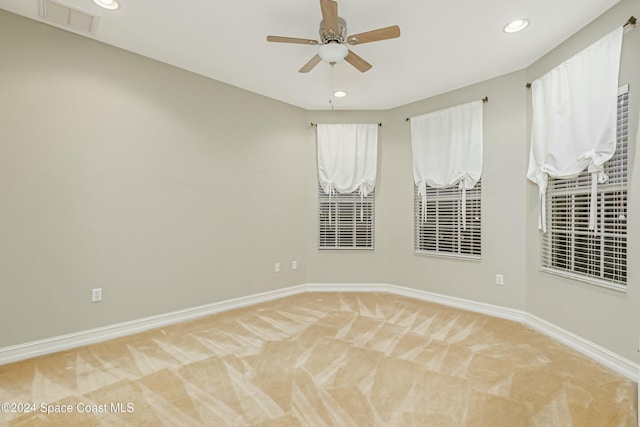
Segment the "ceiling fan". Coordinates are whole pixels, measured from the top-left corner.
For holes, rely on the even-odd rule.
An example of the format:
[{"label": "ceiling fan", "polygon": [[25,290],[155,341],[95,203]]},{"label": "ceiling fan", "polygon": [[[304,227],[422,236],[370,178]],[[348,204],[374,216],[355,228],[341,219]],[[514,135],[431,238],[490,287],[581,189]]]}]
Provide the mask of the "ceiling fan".
[{"label": "ceiling fan", "polygon": [[343,59],[363,73],[369,70],[373,66],[345,46],[345,44],[354,45],[396,38],[400,36],[400,28],[396,25],[353,35],[347,36],[346,21],[338,16],[338,6],[336,1],[330,0],[320,0],[322,18],[319,31],[320,41],[308,39],[274,36],[268,36],[266,41],[273,42],[315,45],[320,45],[318,53],[298,71],[302,73],[309,73],[321,60],[332,65]]}]

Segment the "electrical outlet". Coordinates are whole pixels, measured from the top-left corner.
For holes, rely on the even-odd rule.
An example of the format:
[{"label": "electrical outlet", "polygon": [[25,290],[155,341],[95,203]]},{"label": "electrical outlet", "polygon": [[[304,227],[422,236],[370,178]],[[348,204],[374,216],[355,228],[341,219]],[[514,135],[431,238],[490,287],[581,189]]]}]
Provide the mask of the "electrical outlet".
[{"label": "electrical outlet", "polygon": [[496,285],[503,286],[504,284],[504,276],[501,274],[497,274],[496,277]]},{"label": "electrical outlet", "polygon": [[92,297],[91,301],[94,302],[100,302],[102,299],[102,288],[96,288],[92,289]]},{"label": "electrical outlet", "polygon": [[292,270],[297,270],[298,266],[298,264],[296,260],[294,260],[293,262],[292,260],[292,264],[291,266]]},{"label": "electrical outlet", "polygon": [[276,273],[280,272],[280,263],[275,263],[274,270]]}]

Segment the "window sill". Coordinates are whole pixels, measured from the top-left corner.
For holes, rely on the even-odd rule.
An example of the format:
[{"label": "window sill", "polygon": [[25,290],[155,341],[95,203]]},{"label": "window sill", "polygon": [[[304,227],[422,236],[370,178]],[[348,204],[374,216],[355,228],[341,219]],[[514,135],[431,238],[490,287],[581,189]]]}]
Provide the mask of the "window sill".
[{"label": "window sill", "polygon": [[625,293],[627,292],[627,286],[620,284],[586,276],[569,272],[558,270],[552,268],[546,267],[540,267],[539,271],[566,278],[601,287],[620,292]]},{"label": "window sill", "polygon": [[373,247],[318,247],[319,252],[320,251],[372,251],[376,249]]},{"label": "window sill", "polygon": [[458,260],[469,261],[474,261],[476,262],[481,261],[481,256],[474,255],[470,255],[447,253],[436,252],[424,251],[415,251],[414,249],[414,254],[421,256],[426,256],[438,258],[445,258]]}]

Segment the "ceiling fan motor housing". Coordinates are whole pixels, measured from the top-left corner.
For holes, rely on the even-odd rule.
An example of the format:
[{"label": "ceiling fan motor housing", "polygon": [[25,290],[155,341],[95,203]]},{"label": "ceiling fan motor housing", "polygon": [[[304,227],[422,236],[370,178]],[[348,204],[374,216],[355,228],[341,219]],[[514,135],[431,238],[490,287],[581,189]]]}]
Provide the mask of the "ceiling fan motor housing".
[{"label": "ceiling fan motor housing", "polygon": [[338,17],[338,34],[334,34],[333,32],[329,32],[325,30],[324,21],[320,22],[319,34],[322,44],[326,44],[332,42],[343,43],[346,37],[347,32],[346,21],[342,18]]}]

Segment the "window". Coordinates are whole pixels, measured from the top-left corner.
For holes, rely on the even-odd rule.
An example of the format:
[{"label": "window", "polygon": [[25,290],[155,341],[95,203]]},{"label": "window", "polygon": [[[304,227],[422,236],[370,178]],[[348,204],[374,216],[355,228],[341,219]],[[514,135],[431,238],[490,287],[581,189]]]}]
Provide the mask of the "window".
[{"label": "window", "polygon": [[373,192],[362,198],[357,191],[349,194],[334,193],[330,198],[319,185],[318,190],[319,222],[319,249],[374,249],[374,218],[375,196]]},{"label": "window", "polygon": [[462,214],[462,191],[456,187],[437,189],[427,186],[427,206],[425,219],[422,210],[422,200],[418,193],[418,188],[414,184],[414,249],[416,253],[472,259],[480,259],[481,253],[481,180],[471,189],[466,191],[466,228],[463,227]]},{"label": "window", "polygon": [[628,127],[628,84],[620,89],[618,99],[617,134],[617,146],[613,157],[604,165],[604,169],[609,178],[606,183],[597,185],[597,202],[598,210],[595,230],[589,230],[589,212],[591,197],[591,175],[586,171],[573,180],[549,179],[546,202],[548,229],[546,234],[542,234],[541,257],[541,270],[619,290],[626,290],[627,269],[627,179]]}]

